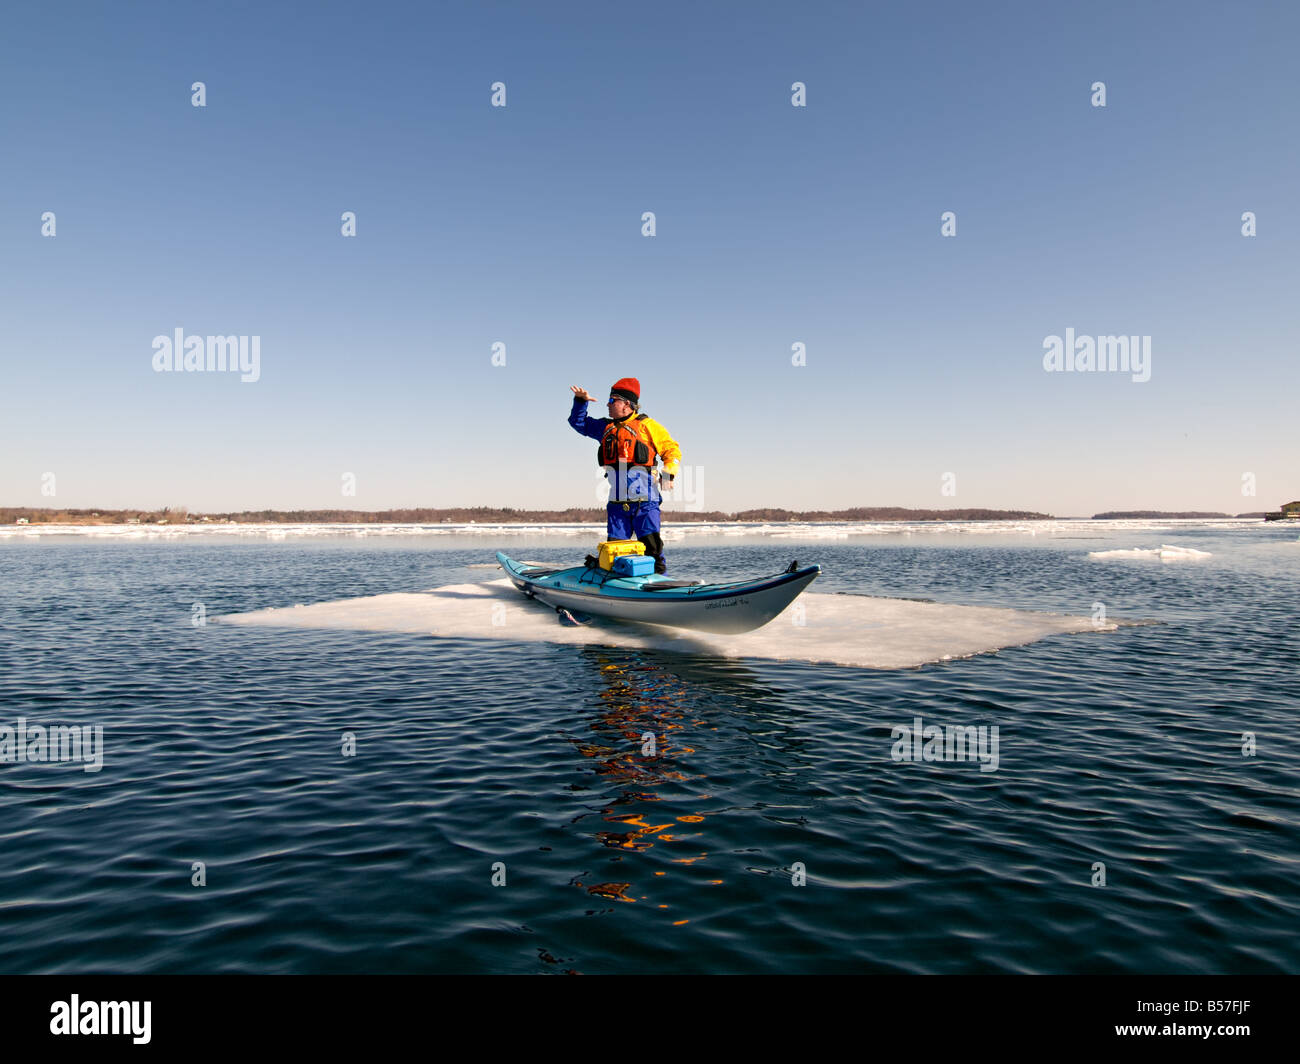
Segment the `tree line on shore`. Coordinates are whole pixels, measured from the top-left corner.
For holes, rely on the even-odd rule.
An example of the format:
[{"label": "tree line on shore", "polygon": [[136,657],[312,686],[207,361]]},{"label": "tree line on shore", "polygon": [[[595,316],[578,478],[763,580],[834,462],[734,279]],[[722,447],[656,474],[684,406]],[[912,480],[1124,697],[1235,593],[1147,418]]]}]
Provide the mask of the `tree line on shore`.
[{"label": "tree line on shore", "polygon": [[[570,508],[562,510],[524,510],[512,508],[477,507],[440,509],[420,508],[365,511],[335,509],[282,511],[266,510],[232,512],[192,513],[183,508],[171,507],[159,510],[47,509],[0,507],[0,523],[12,524],[22,517],[32,524],[96,524],[295,523],[406,524],[605,523],[605,508]],[[1051,519],[1052,515],[1034,512],[981,509],[920,510],[897,507],[860,507],[841,510],[792,511],[780,508],[764,508],[730,512],[663,512],[664,521],[719,522],[985,520],[1020,520]]]}]

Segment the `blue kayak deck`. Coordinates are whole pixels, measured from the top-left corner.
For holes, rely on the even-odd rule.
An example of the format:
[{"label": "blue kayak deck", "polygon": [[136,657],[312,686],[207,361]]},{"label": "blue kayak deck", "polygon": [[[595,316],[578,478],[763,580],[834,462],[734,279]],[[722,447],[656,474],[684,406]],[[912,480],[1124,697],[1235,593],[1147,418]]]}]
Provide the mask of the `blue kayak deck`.
[{"label": "blue kayak deck", "polygon": [[794,568],[772,576],[725,582],[681,581],[659,574],[636,577],[623,576],[595,567],[580,566],[557,568],[521,565],[499,551],[496,556],[507,574],[541,586],[605,596],[634,599],[653,592],[656,597],[678,598],[684,600],[754,594],[820,573],[820,567],[816,565]]}]

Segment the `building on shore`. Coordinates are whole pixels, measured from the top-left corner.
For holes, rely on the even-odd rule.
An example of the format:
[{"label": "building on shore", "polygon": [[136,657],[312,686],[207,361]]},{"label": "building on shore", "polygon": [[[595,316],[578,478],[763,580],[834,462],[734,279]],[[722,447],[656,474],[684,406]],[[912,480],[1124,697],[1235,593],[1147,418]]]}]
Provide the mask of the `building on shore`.
[{"label": "building on shore", "polygon": [[1295,501],[1283,504],[1279,511],[1265,514],[1263,518],[1267,521],[1278,520],[1300,520],[1300,501]]}]

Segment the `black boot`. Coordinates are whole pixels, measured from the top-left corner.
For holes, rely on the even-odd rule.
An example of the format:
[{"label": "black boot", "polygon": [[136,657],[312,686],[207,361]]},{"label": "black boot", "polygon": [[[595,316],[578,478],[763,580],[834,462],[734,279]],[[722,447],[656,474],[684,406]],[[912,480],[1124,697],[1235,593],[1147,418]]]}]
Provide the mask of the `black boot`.
[{"label": "black boot", "polygon": [[663,541],[658,532],[643,535],[638,537],[639,541],[643,545],[646,555],[655,558],[655,572],[661,574],[666,572],[666,562],[663,555]]}]

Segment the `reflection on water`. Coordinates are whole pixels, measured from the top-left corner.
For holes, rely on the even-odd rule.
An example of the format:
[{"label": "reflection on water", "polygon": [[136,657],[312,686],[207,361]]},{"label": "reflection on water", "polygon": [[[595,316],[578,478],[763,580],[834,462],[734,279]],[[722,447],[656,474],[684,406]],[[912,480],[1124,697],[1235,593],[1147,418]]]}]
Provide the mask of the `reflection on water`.
[{"label": "reflection on water", "polygon": [[[702,832],[687,830],[705,821],[703,812],[667,817],[655,813],[664,787],[703,789],[705,781],[693,768],[690,757],[696,752],[683,735],[686,727],[708,727],[697,715],[698,692],[660,665],[637,655],[618,654],[602,647],[583,648],[605,684],[599,695],[599,711],[587,722],[587,735],[569,737],[579,755],[589,760],[606,796],[596,812],[578,815],[575,824],[597,817],[610,827],[587,831],[601,846],[618,851],[615,861],[628,863],[627,881],[588,884],[577,878],[572,882],[596,897],[624,902],[650,901],[644,866],[634,865],[635,855],[656,846],[677,846],[684,854],[673,859],[687,864],[708,855],[703,852],[686,853],[686,846]],[[701,792],[700,801],[710,796]]]},{"label": "reflection on water", "polygon": [[[807,708],[764,681],[753,668],[731,661],[693,657],[667,652],[589,646],[580,651],[601,679],[594,712],[587,715],[584,732],[565,736],[579,756],[581,782],[570,784],[575,790],[592,786],[601,796],[571,822],[597,846],[606,869],[600,873],[580,872],[570,882],[596,899],[672,909],[670,927],[690,923],[690,886],[714,891],[727,886],[728,876],[790,876],[788,861],[755,866],[752,854],[714,856],[709,841],[734,837],[738,824],[755,814],[775,824],[803,825],[807,800],[798,781],[807,764],[799,734],[799,719],[807,720]],[[736,752],[746,756],[744,771],[776,791],[768,803],[737,802],[734,779],[719,788],[709,780],[709,765],[719,763],[728,775],[734,773]],[[738,823],[720,832],[714,823],[720,816]],[[587,915],[609,914],[610,909],[592,909]],[[714,751],[709,755],[697,748],[702,742]]]}]

